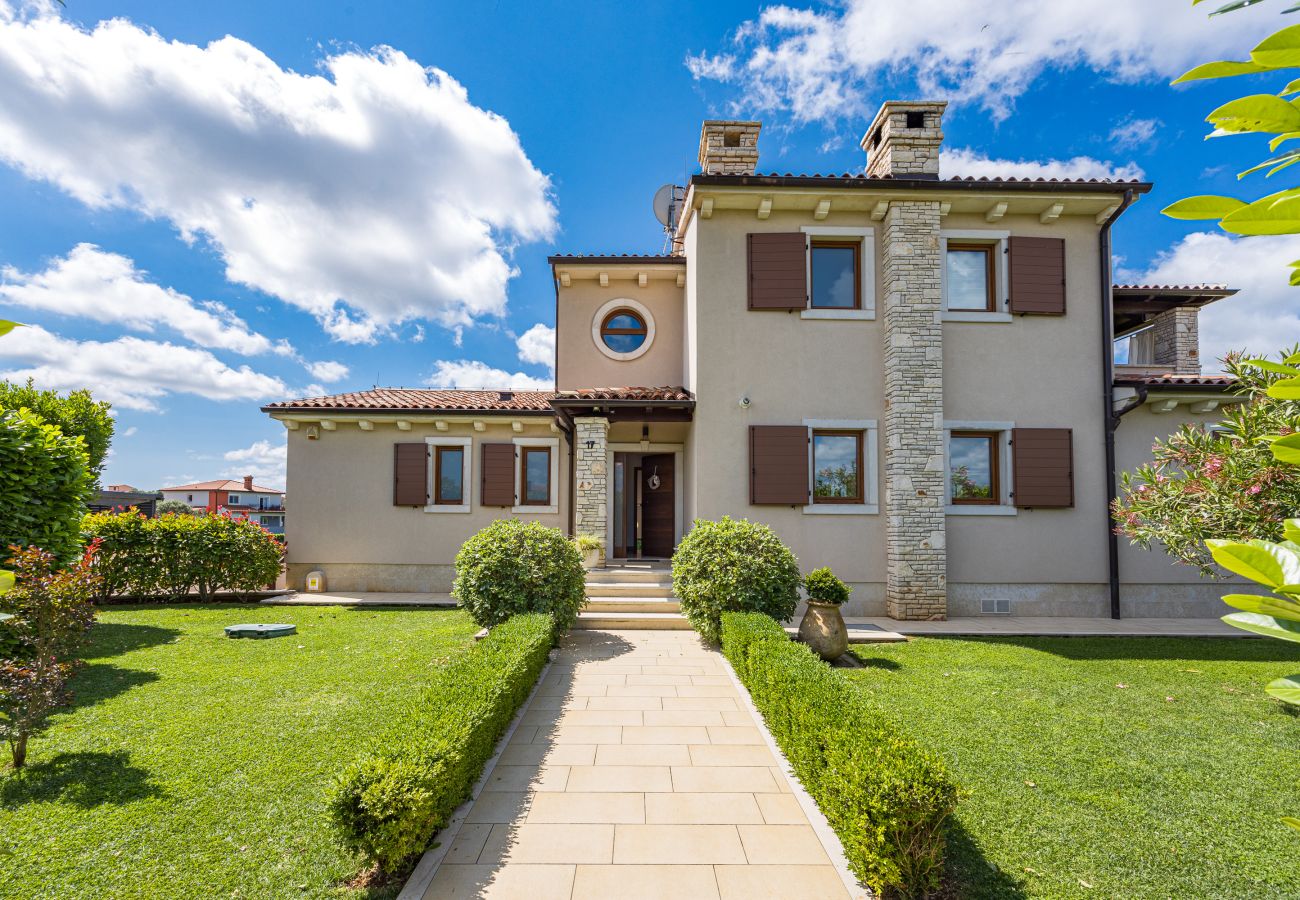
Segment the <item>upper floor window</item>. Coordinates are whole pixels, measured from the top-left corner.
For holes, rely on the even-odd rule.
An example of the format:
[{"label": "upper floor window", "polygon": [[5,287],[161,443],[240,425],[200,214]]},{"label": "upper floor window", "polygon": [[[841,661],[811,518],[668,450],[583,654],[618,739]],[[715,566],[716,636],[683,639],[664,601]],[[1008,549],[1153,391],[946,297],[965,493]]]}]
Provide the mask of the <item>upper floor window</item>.
[{"label": "upper floor window", "polygon": [[952,431],[949,436],[948,454],[949,462],[950,498],[952,504],[975,504],[996,505],[1000,503],[999,471],[999,445],[1002,437],[999,432]]},{"label": "upper floor window", "polygon": [[948,241],[947,246],[945,267],[947,309],[957,311],[996,312],[996,281],[994,255],[994,245]]},{"label": "upper floor window", "polygon": [[240,503],[240,495],[236,494],[229,494],[228,497],[228,504],[236,505]]},{"label": "upper floor window", "polygon": [[863,503],[863,485],[861,476],[863,459],[863,431],[813,430],[812,435],[813,503]]},{"label": "upper floor window", "polygon": [[631,353],[640,348],[646,341],[648,332],[645,321],[635,310],[620,308],[609,313],[601,324],[600,333],[603,344],[616,353]]},{"label": "upper floor window", "polygon": [[850,242],[821,240],[812,240],[810,246],[811,272],[811,285],[810,306],[815,309],[861,309],[861,280],[859,276],[861,241]]}]

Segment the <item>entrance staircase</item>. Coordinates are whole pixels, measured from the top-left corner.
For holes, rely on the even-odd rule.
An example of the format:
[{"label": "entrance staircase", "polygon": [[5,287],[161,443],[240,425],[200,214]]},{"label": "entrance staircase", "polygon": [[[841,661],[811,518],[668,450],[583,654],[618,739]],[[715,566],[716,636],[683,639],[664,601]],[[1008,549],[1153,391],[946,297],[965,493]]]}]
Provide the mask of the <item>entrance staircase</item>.
[{"label": "entrance staircase", "polygon": [[588,571],[586,581],[586,604],[579,616],[576,629],[688,630],[692,627],[681,613],[677,599],[673,595],[671,570],[669,562],[651,561],[621,561],[603,568]]}]

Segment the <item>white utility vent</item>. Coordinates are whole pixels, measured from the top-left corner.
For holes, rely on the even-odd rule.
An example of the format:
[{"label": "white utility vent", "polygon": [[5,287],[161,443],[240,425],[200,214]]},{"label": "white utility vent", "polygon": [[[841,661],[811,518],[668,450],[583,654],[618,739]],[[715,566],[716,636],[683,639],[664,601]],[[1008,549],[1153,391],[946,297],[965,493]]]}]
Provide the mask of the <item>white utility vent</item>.
[{"label": "white utility vent", "polygon": [[985,614],[1009,614],[1009,598],[1001,597],[1003,598],[986,598],[981,601],[981,612]]}]

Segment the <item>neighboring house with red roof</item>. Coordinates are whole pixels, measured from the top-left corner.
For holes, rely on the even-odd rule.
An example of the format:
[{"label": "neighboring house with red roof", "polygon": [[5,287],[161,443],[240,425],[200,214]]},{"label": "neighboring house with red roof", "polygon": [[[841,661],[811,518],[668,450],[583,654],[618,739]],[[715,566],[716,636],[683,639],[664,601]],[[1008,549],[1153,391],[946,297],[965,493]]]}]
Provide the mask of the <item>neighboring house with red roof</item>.
[{"label": "neighboring house with red roof", "polygon": [[274,533],[285,533],[285,495],[283,490],[255,484],[253,476],[247,475],[240,480],[221,479],[161,488],[162,499],[184,502],[196,511],[205,513],[226,511],[238,517],[249,518]]},{"label": "neighboring house with red roof", "polygon": [[272,403],[263,409],[288,428],[288,478],[296,499],[288,534],[290,586],[320,568],[331,589],[447,591],[456,551],[469,535],[500,516],[528,519],[602,539],[608,561],[669,557],[694,518],[742,517],[769,523],[808,569],[827,564],[855,588],[847,613],[929,619],[953,615],[1218,615],[1221,585],[1201,582],[1193,570],[1115,540],[1107,512],[1117,473],[1149,459],[1151,442],[1187,421],[1211,425],[1233,401],[1230,379],[1200,374],[1197,312],[1234,292],[1220,287],[1111,285],[1110,225],[1152,185],[1135,181],[939,178],[944,103],[889,102],[865,131],[865,171],[841,175],[758,174],[758,122],[706,121],[699,142],[700,173],[669,194],[666,255],[558,255],[550,257],[556,292],[555,392],[383,389]]}]

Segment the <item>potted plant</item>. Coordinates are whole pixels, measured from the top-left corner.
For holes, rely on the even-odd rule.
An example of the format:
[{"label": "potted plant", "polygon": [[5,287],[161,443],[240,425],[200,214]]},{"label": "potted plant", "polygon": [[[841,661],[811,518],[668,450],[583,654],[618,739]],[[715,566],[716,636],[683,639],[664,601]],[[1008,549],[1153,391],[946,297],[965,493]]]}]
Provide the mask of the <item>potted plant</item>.
[{"label": "potted plant", "polygon": [[848,636],[840,607],[848,598],[852,590],[827,567],[822,567],[807,574],[803,581],[808,595],[807,608],[801,622],[798,633],[799,640],[807,645],[826,661],[831,661],[843,655],[848,650]]},{"label": "potted plant", "polygon": [[588,534],[580,534],[573,538],[573,543],[581,555],[584,569],[591,570],[599,567],[603,548],[603,541],[596,537]]}]

